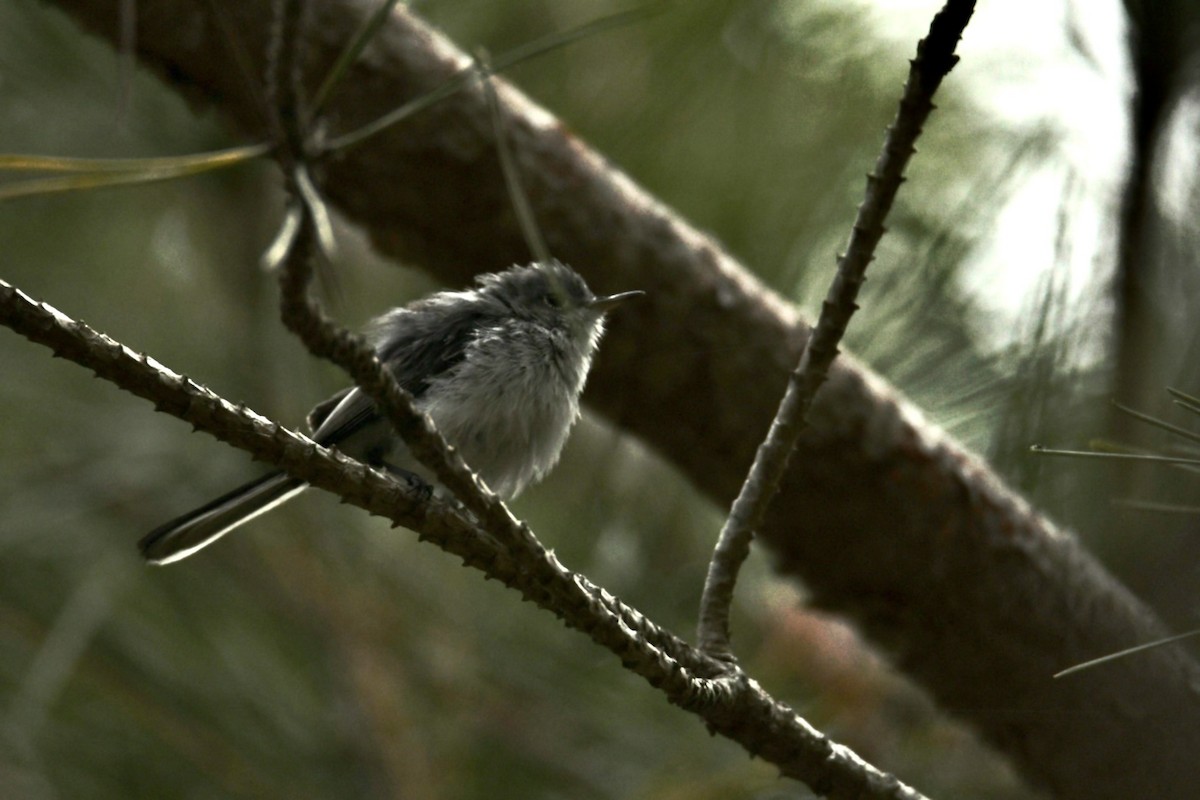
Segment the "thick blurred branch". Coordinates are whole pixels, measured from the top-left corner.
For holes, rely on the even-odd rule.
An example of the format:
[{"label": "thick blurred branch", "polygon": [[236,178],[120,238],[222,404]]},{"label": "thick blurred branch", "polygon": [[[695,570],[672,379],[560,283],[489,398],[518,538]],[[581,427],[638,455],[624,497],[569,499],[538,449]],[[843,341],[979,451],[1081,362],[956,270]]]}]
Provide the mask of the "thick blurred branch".
[{"label": "thick blurred branch", "polygon": [[[947,709],[971,721],[1033,780],[1052,786],[1062,798],[1187,797],[1200,782],[1200,670],[1172,647],[1056,683],[1049,677],[1062,667],[1163,635],[1162,627],[1074,541],[1034,512],[983,465],[934,428],[882,381],[845,355],[833,369],[760,538],[784,572],[804,579],[815,603],[851,618]],[[517,92],[500,87],[516,155],[551,251],[580,270],[599,291],[645,288],[649,300],[613,322],[586,398],[594,409],[653,446],[721,506],[733,497],[809,332],[790,308],[764,289],[714,243],[672,215]],[[325,195],[387,254],[422,264],[451,284],[526,257],[493,148],[487,104],[479,92],[464,92],[326,165],[320,179]],[[251,139],[264,136],[254,88],[244,81],[222,30],[235,30],[260,73],[270,19],[268,2],[219,4],[233,24],[218,24],[208,7],[175,0],[139,2],[138,58],[198,105],[213,105]],[[469,63],[468,58],[408,14],[398,14],[329,102],[327,119],[333,132],[349,130],[426,91]],[[309,83],[314,86],[360,23],[367,5],[333,0],[318,5]],[[115,0],[56,0],[87,28],[117,42]]]}]

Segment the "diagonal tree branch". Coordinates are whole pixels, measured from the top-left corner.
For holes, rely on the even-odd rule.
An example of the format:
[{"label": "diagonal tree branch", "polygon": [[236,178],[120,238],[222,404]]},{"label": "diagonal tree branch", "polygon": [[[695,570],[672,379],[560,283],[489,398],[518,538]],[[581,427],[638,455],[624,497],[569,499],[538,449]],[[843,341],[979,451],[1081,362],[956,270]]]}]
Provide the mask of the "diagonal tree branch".
[{"label": "diagonal tree branch", "polygon": [[[1200,669],[1171,647],[1056,683],[1049,676],[1065,666],[1164,635],[1163,627],[1070,536],[1036,513],[975,458],[930,425],[901,396],[848,355],[835,362],[760,537],[782,573],[805,580],[815,603],[850,618],[947,709],[970,721],[1030,778],[1066,798],[1187,797],[1200,782]],[[766,290],[711,240],[682,222],[519,93],[500,87],[516,157],[551,250],[577,268],[597,289],[642,287],[649,298],[611,326],[586,396],[592,408],[657,450],[719,504],[731,502],[809,332],[792,309]],[[486,102],[478,92],[464,92],[326,165],[321,186],[332,204],[366,230],[382,253],[425,265],[448,283],[463,283],[473,272],[520,260],[523,247],[492,147]],[[261,109],[232,58],[222,28],[236,31],[248,54],[262,54],[270,18],[266,2],[220,4],[234,24],[215,22],[208,7],[176,0],[141,0],[137,35],[139,60],[200,106],[213,105],[251,139],[263,138]],[[467,57],[411,15],[398,12],[326,108],[341,130],[352,129],[429,90],[468,64]],[[315,74],[323,76],[368,11],[347,0],[321,2],[310,48]],[[115,0],[53,0],[88,29],[117,42]]]},{"label": "diagonal tree branch", "polygon": [[928,35],[919,42],[894,122],[888,127],[882,151],[867,181],[866,196],[858,211],[846,251],[841,255],[817,323],[789,380],[780,406],[722,529],[711,560],[700,604],[698,631],[699,646],[710,655],[731,660],[729,618],[738,571],[749,554],[753,536],[761,526],[800,437],[809,424],[808,415],[813,400],[826,379],[851,318],[858,308],[856,301],[867,270],[885,230],[884,223],[904,178],[904,172],[926,119],[934,108],[932,99],[941,81],[959,60],[954,52],[974,9],[974,0],[950,0],[932,21]]},{"label": "diagonal tree branch", "polygon": [[191,422],[195,428],[271,462],[319,488],[335,492],[347,502],[420,532],[420,538],[433,542],[552,613],[616,655],[624,666],[664,693],[669,701],[703,718],[711,730],[740,743],[749,753],[777,765],[783,775],[801,780],[821,794],[835,798],[878,800],[922,800],[922,795],[826,738],[788,707],[770,697],[754,681],[743,680],[733,694],[706,676],[717,674],[721,666],[582,576],[567,569],[549,552],[536,559],[505,546],[450,504],[427,498],[422,493],[245,409],[236,407],[201,386],[55,310],[0,280],[0,323],[129,392],[154,402],[157,409]]}]

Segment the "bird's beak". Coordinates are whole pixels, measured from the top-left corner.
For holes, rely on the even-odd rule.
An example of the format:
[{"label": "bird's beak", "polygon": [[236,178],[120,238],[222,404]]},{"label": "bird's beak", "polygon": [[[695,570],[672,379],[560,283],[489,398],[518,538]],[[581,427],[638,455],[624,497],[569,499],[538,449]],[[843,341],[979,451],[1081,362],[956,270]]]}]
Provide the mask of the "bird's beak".
[{"label": "bird's beak", "polygon": [[602,313],[606,313],[616,306],[633,297],[644,295],[646,292],[639,290],[634,290],[621,293],[595,298],[588,304],[588,308]]}]

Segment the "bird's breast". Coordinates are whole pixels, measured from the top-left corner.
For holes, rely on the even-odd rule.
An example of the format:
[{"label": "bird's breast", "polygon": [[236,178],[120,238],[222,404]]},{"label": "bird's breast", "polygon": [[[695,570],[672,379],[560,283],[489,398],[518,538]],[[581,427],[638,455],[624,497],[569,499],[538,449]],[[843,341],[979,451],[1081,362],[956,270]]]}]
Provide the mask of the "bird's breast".
[{"label": "bird's breast", "polygon": [[423,396],[422,404],[441,432],[494,491],[507,499],[516,496],[529,484],[541,478],[557,461],[572,425],[578,416],[578,396],[581,386],[570,385],[548,352],[523,349],[520,342],[508,341],[502,349],[484,348],[472,353],[446,375],[435,380]]}]

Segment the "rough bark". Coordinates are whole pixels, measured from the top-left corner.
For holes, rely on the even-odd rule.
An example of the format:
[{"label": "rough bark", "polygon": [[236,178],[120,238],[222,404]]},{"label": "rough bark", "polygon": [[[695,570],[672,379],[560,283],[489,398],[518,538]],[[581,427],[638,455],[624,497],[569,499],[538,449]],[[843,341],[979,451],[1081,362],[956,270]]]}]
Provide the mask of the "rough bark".
[{"label": "rough bark", "polygon": [[[859,363],[840,358],[813,411],[813,428],[803,440],[761,539],[785,574],[804,580],[817,604],[852,619],[949,711],[971,722],[1034,782],[1049,785],[1063,798],[1191,797],[1200,777],[1200,669],[1173,647],[1059,682],[1049,678],[1058,668],[1161,635],[1161,625],[1068,534],[1056,529]],[[708,238],[686,225],[608,165],[548,114],[507,89],[501,94],[518,126],[511,137],[551,251],[580,270],[599,291],[644,288],[650,297],[615,319],[587,395],[590,407],[659,451],[719,505],[733,498],[810,329]],[[369,233],[382,252],[425,266],[450,284],[462,284],[475,272],[527,259],[494,155],[487,107],[478,92],[467,92],[327,164],[320,179],[328,199]],[[138,57],[201,107],[214,106],[250,138],[262,137],[262,115],[256,103],[270,15],[269,2],[210,4],[171,0],[138,2]],[[400,13],[357,66],[330,106],[330,128],[343,132],[433,87],[467,62],[463,55],[411,17]],[[365,3],[318,2],[311,73],[318,76],[356,27]],[[55,0],[88,29],[115,42],[117,0]],[[245,76],[210,8],[222,6],[256,74]]]}]

